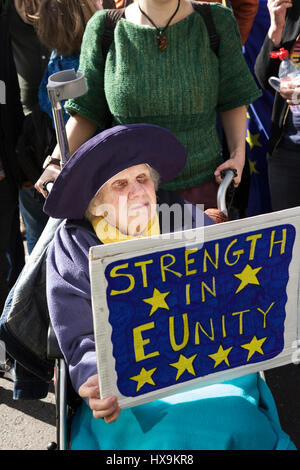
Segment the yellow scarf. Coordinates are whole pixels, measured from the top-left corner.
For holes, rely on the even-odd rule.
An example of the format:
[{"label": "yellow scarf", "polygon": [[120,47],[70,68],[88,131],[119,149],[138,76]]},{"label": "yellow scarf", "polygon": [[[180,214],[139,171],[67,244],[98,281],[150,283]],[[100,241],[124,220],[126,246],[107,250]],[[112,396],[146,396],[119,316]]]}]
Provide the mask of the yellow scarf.
[{"label": "yellow scarf", "polygon": [[130,240],[144,237],[158,235],[160,234],[160,229],[158,216],[156,213],[153,218],[149,221],[148,226],[144,232],[141,235],[133,236],[126,235],[120,232],[117,228],[112,226],[101,216],[96,216],[92,218],[91,222],[96,234],[99,239],[103,244],[112,243],[118,242],[126,240]]}]

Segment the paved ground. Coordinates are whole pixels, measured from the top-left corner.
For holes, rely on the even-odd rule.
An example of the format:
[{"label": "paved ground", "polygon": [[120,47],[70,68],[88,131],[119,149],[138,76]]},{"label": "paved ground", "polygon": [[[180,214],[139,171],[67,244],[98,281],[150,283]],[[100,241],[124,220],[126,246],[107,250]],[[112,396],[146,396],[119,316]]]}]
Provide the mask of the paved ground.
[{"label": "paved ground", "polygon": [[[42,400],[15,401],[12,397],[13,383],[0,377],[0,450],[46,450],[49,443],[57,440],[56,439],[55,408],[55,400],[53,388],[51,388],[46,398]],[[25,256],[27,254],[26,240],[24,243]]]},{"label": "paved ground", "polygon": [[49,442],[56,440],[55,413],[55,400],[53,390],[51,390],[46,399],[41,400],[19,401],[12,400],[12,393],[13,385],[10,381],[0,378],[0,450],[46,450]]},{"label": "paved ground", "polygon": [[[4,379],[0,379],[0,450],[46,450],[49,442],[56,440],[55,417],[55,402],[53,390],[51,389],[46,399],[30,401],[14,401],[12,398],[12,383]],[[271,388],[277,403],[278,411],[283,429],[290,435],[297,448],[300,449],[300,366],[291,365],[269,371],[265,374],[267,382]]]}]

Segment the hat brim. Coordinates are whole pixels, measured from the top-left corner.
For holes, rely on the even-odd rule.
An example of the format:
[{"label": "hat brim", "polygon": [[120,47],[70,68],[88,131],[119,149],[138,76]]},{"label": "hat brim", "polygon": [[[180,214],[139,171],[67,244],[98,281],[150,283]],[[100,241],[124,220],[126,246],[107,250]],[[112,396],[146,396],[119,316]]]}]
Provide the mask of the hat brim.
[{"label": "hat brim", "polygon": [[86,142],[76,151],[63,168],[56,180],[44,204],[44,212],[54,218],[63,218],[82,219],[90,202],[101,186],[116,174],[132,166],[144,163],[148,164],[160,174],[160,183],[164,183],[172,179],[182,171],[185,165],[187,157],[187,152],[185,148],[177,139],[172,132],[159,126],[147,124],[132,124],[113,127],[98,134]]}]

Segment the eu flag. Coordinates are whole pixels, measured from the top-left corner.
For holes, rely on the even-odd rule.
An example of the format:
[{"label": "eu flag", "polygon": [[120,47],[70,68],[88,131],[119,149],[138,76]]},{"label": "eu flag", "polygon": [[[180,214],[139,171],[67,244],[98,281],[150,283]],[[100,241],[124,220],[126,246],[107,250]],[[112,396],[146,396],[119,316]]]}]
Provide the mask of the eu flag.
[{"label": "eu flag", "polygon": [[[248,107],[247,121],[246,154],[249,163],[250,173],[250,184],[247,216],[252,216],[261,214],[271,212],[271,208],[266,155],[267,157],[267,147],[273,102],[273,96],[267,91],[263,91],[263,95]],[[270,17],[266,0],[260,0],[259,7],[252,29],[244,48],[244,57],[255,79],[254,66],[257,56],[262,46],[270,24]]]},{"label": "eu flag", "polygon": [[259,111],[259,105],[254,104],[250,104],[247,110],[247,124],[246,147],[246,157],[248,161],[250,173],[250,183],[247,214],[249,216],[253,216],[265,213],[271,212],[271,208],[269,188],[267,162],[267,155],[268,135],[260,118]]}]

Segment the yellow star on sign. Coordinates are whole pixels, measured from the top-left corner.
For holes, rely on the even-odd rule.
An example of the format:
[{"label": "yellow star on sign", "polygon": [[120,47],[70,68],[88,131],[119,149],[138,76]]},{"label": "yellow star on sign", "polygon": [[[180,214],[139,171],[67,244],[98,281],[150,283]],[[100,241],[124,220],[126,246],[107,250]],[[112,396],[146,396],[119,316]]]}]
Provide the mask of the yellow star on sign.
[{"label": "yellow star on sign", "polygon": [[171,292],[161,293],[158,289],[154,288],[153,294],[151,298],[143,299],[143,301],[151,305],[152,307],[149,316],[150,316],[159,308],[163,308],[169,310],[169,307],[165,300],[166,296]]},{"label": "yellow star on sign", "polygon": [[238,274],[234,274],[234,276],[241,280],[241,282],[235,293],[239,292],[243,289],[249,284],[257,285],[261,285],[260,284],[257,278],[257,273],[263,268],[261,267],[253,269],[248,263],[242,272]]},{"label": "yellow star on sign", "polygon": [[229,348],[225,350],[223,348],[221,344],[217,352],[208,356],[212,358],[215,362],[214,368],[216,367],[224,361],[229,367],[230,365],[228,360],[228,356],[230,352],[232,349],[232,347]]},{"label": "yellow star on sign", "polygon": [[265,354],[261,348],[262,344],[264,343],[267,338],[267,337],[261,339],[257,339],[256,336],[254,336],[251,341],[252,342],[242,345],[241,346],[241,347],[248,350],[249,351],[248,353],[247,362],[252,357],[255,352],[257,352],[263,355]]},{"label": "yellow star on sign", "polygon": [[248,129],[247,131],[247,135],[246,140],[248,142],[251,151],[254,146],[262,147],[261,143],[259,141],[260,134],[251,134],[251,133]]},{"label": "yellow star on sign", "polygon": [[196,375],[194,369],[193,364],[192,364],[197,354],[194,355],[189,358],[187,358],[181,354],[179,359],[176,363],[168,364],[171,366],[178,369],[176,377],[176,382],[178,379],[185,371],[186,370],[190,373],[195,376]]},{"label": "yellow star on sign", "polygon": [[148,371],[143,367],[142,368],[139,375],[132,377],[130,377],[130,381],[131,380],[137,381],[137,387],[136,391],[139,391],[142,386],[146,383],[153,385],[155,385],[155,384],[152,378],[152,374],[154,373],[157,368],[154,368]]}]

